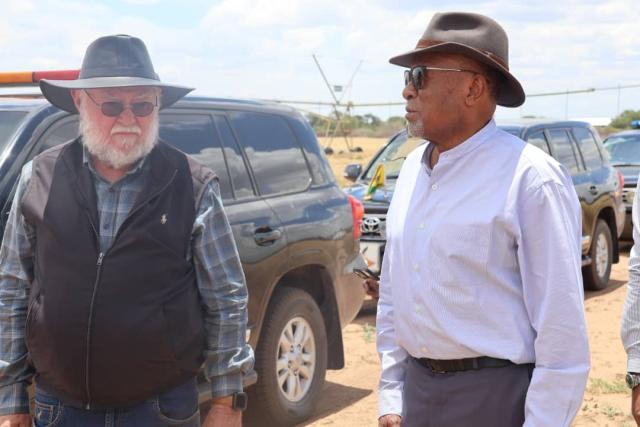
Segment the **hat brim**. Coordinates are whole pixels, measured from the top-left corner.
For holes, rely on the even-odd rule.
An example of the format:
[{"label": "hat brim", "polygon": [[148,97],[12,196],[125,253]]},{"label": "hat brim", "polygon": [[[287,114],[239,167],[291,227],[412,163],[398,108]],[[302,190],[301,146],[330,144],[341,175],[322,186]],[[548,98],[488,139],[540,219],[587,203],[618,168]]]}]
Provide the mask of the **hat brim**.
[{"label": "hat brim", "polygon": [[71,80],[48,80],[44,79],[40,81],[40,89],[46,99],[54,105],[66,111],[73,113],[78,113],[70,91],[74,89],[88,89],[111,88],[143,86],[161,88],[162,92],[160,104],[160,109],[168,107],[193,90],[193,88],[167,84],[153,79],[134,77],[98,77],[94,78]]},{"label": "hat brim", "polygon": [[457,53],[471,58],[489,66],[502,74],[505,79],[502,86],[497,104],[506,107],[520,107],[524,102],[526,97],[523,88],[519,82],[506,68],[486,54],[474,48],[463,44],[452,42],[446,42],[436,45],[423,48],[418,48],[408,52],[392,57],[389,61],[390,63],[408,68],[416,64],[416,59],[425,55],[433,53]]}]

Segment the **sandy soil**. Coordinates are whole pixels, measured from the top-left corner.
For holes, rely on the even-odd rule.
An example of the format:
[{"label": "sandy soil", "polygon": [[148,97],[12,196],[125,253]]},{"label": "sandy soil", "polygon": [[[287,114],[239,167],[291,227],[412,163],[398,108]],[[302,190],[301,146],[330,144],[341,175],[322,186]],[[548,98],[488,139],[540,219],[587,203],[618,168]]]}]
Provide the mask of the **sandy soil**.
[{"label": "sandy soil", "polygon": [[[626,356],[619,337],[619,327],[626,289],[628,253],[628,247],[621,256],[620,263],[614,266],[610,285],[607,290],[599,292],[586,292],[585,304],[592,358],[592,364],[587,391],[573,425],[577,427],[596,426],[600,427],[617,426],[630,427],[634,425],[632,418],[629,414],[630,394],[623,381],[626,368]],[[328,371],[324,394],[311,420],[301,425],[308,426],[377,426],[377,384],[379,373],[379,363],[375,347],[375,303],[367,299],[360,314],[343,332],[346,361],[346,367],[339,371]],[[364,153],[348,153],[343,140],[335,139],[332,144],[335,154],[328,156],[337,178],[341,178],[344,166],[349,163],[365,163],[385,141],[378,139],[355,139],[353,145],[363,147]]]}]

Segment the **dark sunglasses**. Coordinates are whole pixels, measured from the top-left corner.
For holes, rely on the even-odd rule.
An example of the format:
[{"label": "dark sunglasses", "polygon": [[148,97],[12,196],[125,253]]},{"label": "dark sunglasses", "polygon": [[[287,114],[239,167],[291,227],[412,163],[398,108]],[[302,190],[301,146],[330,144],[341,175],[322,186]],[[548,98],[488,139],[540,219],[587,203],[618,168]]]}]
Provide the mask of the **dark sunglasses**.
[{"label": "dark sunglasses", "polygon": [[404,71],[404,79],[405,87],[411,82],[416,90],[419,90],[423,88],[423,85],[427,78],[427,71],[442,71],[463,72],[478,73],[477,71],[465,69],[447,68],[434,67],[424,66],[415,66],[407,70]]},{"label": "dark sunglasses", "polygon": [[129,105],[126,105],[119,101],[110,101],[99,103],[85,90],[84,91],[87,95],[95,104],[101,108],[102,114],[108,117],[117,117],[127,108],[131,109],[133,114],[138,117],[145,117],[151,114],[157,105],[158,101],[156,96],[155,102],[143,101],[135,102]]}]

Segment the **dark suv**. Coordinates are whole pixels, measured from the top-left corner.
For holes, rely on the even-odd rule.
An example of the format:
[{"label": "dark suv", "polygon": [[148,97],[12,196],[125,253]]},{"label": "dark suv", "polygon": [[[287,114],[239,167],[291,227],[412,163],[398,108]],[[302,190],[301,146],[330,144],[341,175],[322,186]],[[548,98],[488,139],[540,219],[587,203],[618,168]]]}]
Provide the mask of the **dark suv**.
[{"label": "dark suv", "polygon": [[622,230],[621,240],[633,240],[632,231],[632,207],[634,199],[636,195],[636,188],[640,171],[640,129],[636,130],[628,130],[610,134],[603,142],[605,148],[609,153],[611,163],[624,177],[623,201],[626,209],[626,217],[623,232]]},{"label": "dark suv", "polygon": [[[619,258],[618,239],[623,227],[625,213],[622,201],[623,178],[609,163],[607,151],[603,147],[597,132],[587,123],[571,121],[539,122],[498,125],[503,129],[538,147],[558,160],[570,171],[581,204],[583,229],[582,244],[583,255],[582,259],[584,284],[587,289],[602,289],[607,286],[612,264],[617,263]],[[424,141],[407,137],[406,131],[401,131],[392,137],[363,170],[359,164],[347,165],[344,176],[355,183],[345,191],[363,201],[366,213],[362,223],[361,249],[372,271],[379,271],[384,253],[386,214],[400,169],[406,156]],[[386,179],[384,188],[376,190],[369,200],[363,200],[368,185],[379,163],[384,163]]]},{"label": "dark suv", "polygon": [[[341,369],[344,365],[341,329],[353,319],[361,307],[364,295],[360,282],[352,272],[353,266],[364,266],[358,243],[361,206],[340,189],[309,125],[299,113],[288,107],[258,102],[189,97],[160,112],[160,137],[212,168],[220,178],[221,193],[239,251],[249,290],[249,342],[256,351],[257,383],[247,389],[250,396],[248,419],[260,417],[260,425],[289,425],[301,421],[311,414],[323,387],[326,369]],[[17,179],[22,166],[42,150],[75,138],[78,133],[78,118],[54,107],[41,99],[0,99],[0,201],[3,231]],[[210,397],[209,385],[201,381],[201,402]],[[256,382],[255,376],[246,382]]]}]

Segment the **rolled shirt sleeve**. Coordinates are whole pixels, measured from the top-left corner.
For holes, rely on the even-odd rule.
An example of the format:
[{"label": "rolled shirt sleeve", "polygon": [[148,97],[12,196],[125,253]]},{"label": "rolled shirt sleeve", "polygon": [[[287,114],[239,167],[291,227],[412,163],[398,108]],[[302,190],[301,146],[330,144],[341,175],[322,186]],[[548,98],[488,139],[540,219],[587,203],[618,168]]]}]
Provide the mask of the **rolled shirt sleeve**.
[{"label": "rolled shirt sleeve", "polygon": [[579,202],[569,178],[565,176],[565,183],[550,181],[524,192],[519,208],[521,235],[518,242],[518,261],[521,271],[525,306],[536,334],[534,343],[535,365],[525,404],[525,426],[569,426],[581,404],[590,366],[590,359],[584,309],[583,288],[581,272],[581,216]]},{"label": "rolled shirt sleeve", "polygon": [[205,354],[205,376],[211,383],[213,397],[225,396],[242,390],[243,376],[253,368],[254,360],[253,350],[246,342],[246,332],[248,317],[247,311],[248,295],[245,279],[232,231],[221,202],[218,182],[214,180],[209,183],[201,199],[196,220],[194,224],[192,247],[198,285],[204,308],[204,320],[206,337]]}]

